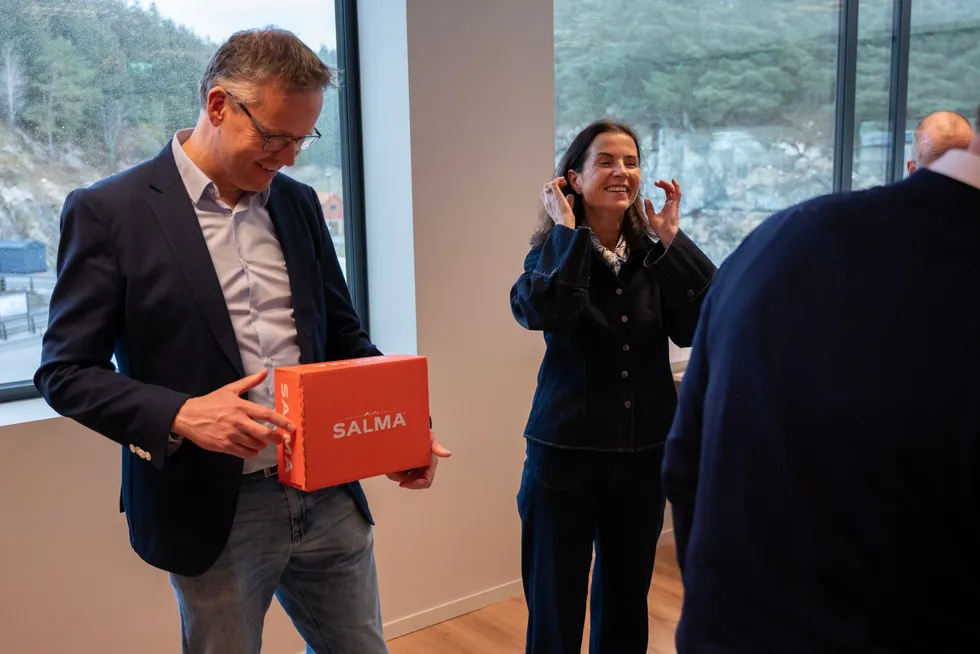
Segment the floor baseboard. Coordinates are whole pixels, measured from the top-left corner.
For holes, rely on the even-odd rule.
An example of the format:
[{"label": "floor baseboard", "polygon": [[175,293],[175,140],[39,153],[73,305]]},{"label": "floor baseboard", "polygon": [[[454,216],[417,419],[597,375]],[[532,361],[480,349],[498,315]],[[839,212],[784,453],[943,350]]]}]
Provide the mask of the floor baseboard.
[{"label": "floor baseboard", "polygon": [[384,625],[385,639],[390,640],[439,623],[486,607],[523,594],[522,580],[518,579],[499,586],[431,608],[415,614],[393,620]]}]

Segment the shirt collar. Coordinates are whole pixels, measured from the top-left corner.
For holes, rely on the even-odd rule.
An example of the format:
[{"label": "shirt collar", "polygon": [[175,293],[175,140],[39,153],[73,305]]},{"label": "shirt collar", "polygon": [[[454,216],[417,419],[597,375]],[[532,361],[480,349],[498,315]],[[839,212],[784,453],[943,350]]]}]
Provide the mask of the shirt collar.
[{"label": "shirt collar", "polygon": [[[196,207],[206,197],[214,201],[218,199],[216,186],[207,176],[190,158],[183,149],[183,145],[191,136],[193,129],[183,129],[176,132],[172,141],[172,148],[175,161],[179,174],[192,201]],[[251,201],[253,197],[257,197],[261,205],[265,206],[268,201],[270,188],[259,194],[251,194],[247,193],[245,197]]]},{"label": "shirt collar", "polygon": [[596,233],[590,229],[591,240],[594,248],[600,256],[610,267],[617,276],[621,268],[629,256],[629,247],[624,233],[621,232],[619,239],[615,248],[611,250],[605,247]]},{"label": "shirt collar", "polygon": [[946,152],[937,160],[926,167],[932,171],[960,181],[980,190],[980,156],[963,149],[954,149]]}]

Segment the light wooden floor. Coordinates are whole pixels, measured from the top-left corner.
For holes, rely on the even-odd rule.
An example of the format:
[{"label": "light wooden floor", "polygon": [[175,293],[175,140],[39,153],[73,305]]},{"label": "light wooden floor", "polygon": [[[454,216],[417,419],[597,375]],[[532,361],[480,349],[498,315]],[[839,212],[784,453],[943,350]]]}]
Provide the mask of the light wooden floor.
[{"label": "light wooden floor", "polygon": [[[389,642],[390,654],[521,654],[524,650],[524,642],[527,614],[523,597],[518,597]],[[675,654],[674,633],[681,609],[682,587],[673,542],[666,537],[658,552],[650,594],[648,607],[650,636],[647,654]],[[583,643],[583,652],[587,652],[588,624],[587,618]]]}]

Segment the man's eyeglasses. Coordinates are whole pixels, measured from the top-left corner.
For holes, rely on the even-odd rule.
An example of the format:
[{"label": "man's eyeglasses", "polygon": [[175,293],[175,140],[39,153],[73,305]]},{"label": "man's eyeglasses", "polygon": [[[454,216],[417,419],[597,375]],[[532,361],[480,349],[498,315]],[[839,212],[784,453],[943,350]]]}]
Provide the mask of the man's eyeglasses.
[{"label": "man's eyeglasses", "polygon": [[321,136],[320,132],[314,127],[314,134],[298,137],[293,137],[286,135],[273,135],[254,118],[248,109],[243,103],[230,93],[225,91],[226,95],[235,102],[252,122],[255,127],[266,140],[262,147],[262,151],[273,152],[278,152],[283,150],[292,145],[298,151],[304,151],[314,144]]}]

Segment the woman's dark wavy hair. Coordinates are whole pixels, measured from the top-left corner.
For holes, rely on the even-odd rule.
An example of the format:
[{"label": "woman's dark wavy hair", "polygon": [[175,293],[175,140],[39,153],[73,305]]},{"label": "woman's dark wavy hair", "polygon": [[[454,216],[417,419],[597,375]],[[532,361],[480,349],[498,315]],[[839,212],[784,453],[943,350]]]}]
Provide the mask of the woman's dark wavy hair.
[{"label": "woman's dark wavy hair", "polygon": [[[638,156],[640,156],[639,138],[633,129],[625,124],[609,120],[597,120],[586,127],[573,139],[556,168],[555,177],[564,177],[567,181],[569,171],[582,172],[590,146],[599,135],[605,133],[621,133],[630,136],[636,145]],[[647,223],[644,215],[642,195],[638,194],[637,198],[624,215],[622,229],[628,240],[632,240],[644,234],[647,230]],[[539,226],[531,238],[531,247],[541,245],[546,241],[554,226],[554,220],[542,209]],[[573,207],[576,227],[585,223],[584,203],[582,197],[568,183],[562,190],[566,195],[571,194],[576,198]]]}]

